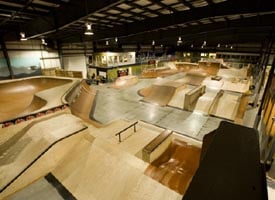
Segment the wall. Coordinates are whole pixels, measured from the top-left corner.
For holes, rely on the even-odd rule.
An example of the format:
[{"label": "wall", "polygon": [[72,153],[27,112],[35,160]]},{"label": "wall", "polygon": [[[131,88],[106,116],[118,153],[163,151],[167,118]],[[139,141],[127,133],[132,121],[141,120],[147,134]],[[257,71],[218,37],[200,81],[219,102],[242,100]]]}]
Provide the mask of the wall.
[{"label": "wall", "polygon": [[8,78],[10,75],[10,73],[8,69],[6,61],[2,52],[1,50],[0,55],[0,80],[3,79]]},{"label": "wall", "polygon": [[74,54],[67,56],[63,56],[63,61],[64,69],[70,71],[82,71],[83,78],[86,78],[87,76],[86,59],[87,58],[83,55],[72,55]]},{"label": "wall", "polygon": [[126,65],[135,64],[136,61],[135,56],[135,52],[103,52],[99,53],[94,53],[93,57],[93,61],[92,65],[100,67],[113,67]]},{"label": "wall", "polygon": [[[27,77],[30,76],[41,75],[41,69],[48,68],[60,68],[60,64],[58,54],[56,51],[49,51],[46,46],[41,45],[41,40],[31,40],[29,41],[24,41],[6,42],[6,47],[10,62],[15,78]],[[0,79],[7,78],[10,74],[8,70],[6,60],[1,50],[0,57]]]}]

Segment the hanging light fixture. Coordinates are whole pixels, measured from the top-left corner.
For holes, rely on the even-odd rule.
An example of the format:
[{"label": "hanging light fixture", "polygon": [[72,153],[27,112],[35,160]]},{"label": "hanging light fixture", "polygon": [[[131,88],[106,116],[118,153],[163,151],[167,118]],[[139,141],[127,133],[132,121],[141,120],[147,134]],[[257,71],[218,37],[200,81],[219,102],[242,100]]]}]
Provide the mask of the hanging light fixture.
[{"label": "hanging light fixture", "polygon": [[86,30],[84,34],[87,35],[94,35],[93,31],[92,30],[92,25],[93,24],[89,23],[84,24],[86,25]]},{"label": "hanging light fixture", "polygon": [[115,42],[117,43],[118,42],[118,38],[116,36],[115,38]]},{"label": "hanging light fixture", "polygon": [[204,41],[203,44],[203,46],[206,46],[206,41]]},{"label": "hanging light fixture", "polygon": [[221,44],[220,46],[220,42],[217,46],[217,48],[220,48]]},{"label": "hanging light fixture", "polygon": [[26,41],[27,39],[25,36],[25,32],[20,32],[20,36],[21,36],[20,40],[22,41]]},{"label": "hanging light fixture", "polygon": [[179,37],[177,42],[177,46],[181,45],[182,44],[182,40],[181,37]]},{"label": "hanging light fixture", "polygon": [[108,46],[109,45],[109,41],[107,39],[106,41],[106,45]]},{"label": "hanging light fixture", "polygon": [[42,45],[47,45],[47,44],[44,38],[42,38],[41,41]]},{"label": "hanging light fixture", "polygon": [[153,47],[155,45],[155,41],[153,39],[152,43]]}]

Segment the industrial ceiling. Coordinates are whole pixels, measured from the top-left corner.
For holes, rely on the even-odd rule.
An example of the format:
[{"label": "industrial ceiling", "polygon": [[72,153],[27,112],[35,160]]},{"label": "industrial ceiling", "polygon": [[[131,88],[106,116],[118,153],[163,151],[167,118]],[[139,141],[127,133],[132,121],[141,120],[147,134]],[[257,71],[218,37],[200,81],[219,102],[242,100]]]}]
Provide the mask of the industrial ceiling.
[{"label": "industrial ceiling", "polygon": [[[106,40],[113,44],[117,37],[117,42],[121,45],[137,45],[150,44],[154,41],[155,45],[168,46],[175,46],[179,45],[178,40],[181,39],[180,45],[188,48],[199,47],[207,40],[207,46],[230,45],[240,46],[245,43],[262,45],[264,41],[274,41],[275,11],[275,4],[274,0],[10,0],[8,1],[0,0],[0,33],[4,41],[19,40],[19,33],[24,31],[27,39],[39,39],[43,38],[49,41],[58,41],[62,43],[68,43],[92,41],[95,44],[105,44]],[[85,29],[87,23],[91,23],[95,35],[89,36],[84,35]]]}]

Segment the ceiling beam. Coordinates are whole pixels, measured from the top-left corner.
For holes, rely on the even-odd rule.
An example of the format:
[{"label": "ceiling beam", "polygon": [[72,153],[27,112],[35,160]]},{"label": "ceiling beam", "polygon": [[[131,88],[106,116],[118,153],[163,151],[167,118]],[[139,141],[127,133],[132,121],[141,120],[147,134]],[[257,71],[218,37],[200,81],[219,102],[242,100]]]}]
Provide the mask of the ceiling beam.
[{"label": "ceiling beam", "polygon": [[82,1],[76,0],[70,0],[70,2],[66,4],[59,8],[54,9],[52,12],[54,12],[53,17],[49,16],[45,17],[40,17],[35,20],[31,23],[25,26],[24,29],[27,35],[26,37],[29,39],[38,37],[52,33],[58,30],[61,30],[75,23],[80,20],[84,20],[87,16],[91,14],[108,8],[125,1],[126,0],[93,0],[91,1],[87,0],[87,7]]},{"label": "ceiling beam", "polygon": [[106,38],[113,37],[112,33],[116,32],[118,36],[123,36],[134,35],[139,33],[143,33],[161,29],[161,28],[168,27],[173,25],[182,24],[189,22],[196,21],[201,19],[214,17],[219,16],[233,15],[237,14],[258,13],[271,11],[275,11],[275,4],[271,1],[267,1],[263,2],[259,1],[242,0],[240,1],[227,1],[222,3],[216,4],[212,4],[211,7],[206,6],[204,7],[191,9],[191,10],[184,11],[171,14],[168,16],[166,15],[154,18],[147,19],[140,22],[136,22],[122,26],[117,26],[109,30],[104,31],[99,33],[94,36],[97,40]]}]

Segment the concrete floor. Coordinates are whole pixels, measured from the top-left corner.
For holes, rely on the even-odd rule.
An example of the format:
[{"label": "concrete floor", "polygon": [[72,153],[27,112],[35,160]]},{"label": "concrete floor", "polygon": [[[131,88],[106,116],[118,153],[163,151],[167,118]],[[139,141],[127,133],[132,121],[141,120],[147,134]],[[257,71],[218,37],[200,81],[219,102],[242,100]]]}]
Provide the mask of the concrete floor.
[{"label": "concrete floor", "polygon": [[142,101],[142,97],[138,95],[137,91],[154,83],[162,81],[169,81],[178,79],[179,73],[162,79],[140,79],[138,84],[129,88],[121,89],[114,89],[105,85],[95,86],[98,91],[98,101],[97,101],[94,113],[91,113],[95,119],[104,124],[108,124],[119,119],[123,119],[131,121],[140,120],[162,127],[166,128],[201,141],[204,135],[217,128],[222,119],[205,115],[199,113],[191,112],[176,108],[167,106],[163,107]]}]

